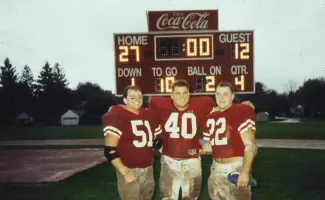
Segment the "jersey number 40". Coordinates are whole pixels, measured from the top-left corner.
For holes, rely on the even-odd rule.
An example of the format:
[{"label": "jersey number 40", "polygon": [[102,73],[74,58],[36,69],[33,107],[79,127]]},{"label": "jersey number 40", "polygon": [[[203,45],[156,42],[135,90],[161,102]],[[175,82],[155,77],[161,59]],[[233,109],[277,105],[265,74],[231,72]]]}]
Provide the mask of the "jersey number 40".
[{"label": "jersey number 40", "polygon": [[[164,127],[166,132],[170,133],[170,138],[180,138],[180,136],[181,136],[186,139],[191,139],[195,136],[197,131],[197,127],[196,116],[192,113],[185,113],[181,116],[180,116],[178,112],[173,112],[168,119]],[[191,124],[191,132],[188,132],[188,122],[192,123]],[[179,117],[182,117],[181,118],[180,123],[181,121],[181,127],[179,127],[178,120],[179,122]]]}]

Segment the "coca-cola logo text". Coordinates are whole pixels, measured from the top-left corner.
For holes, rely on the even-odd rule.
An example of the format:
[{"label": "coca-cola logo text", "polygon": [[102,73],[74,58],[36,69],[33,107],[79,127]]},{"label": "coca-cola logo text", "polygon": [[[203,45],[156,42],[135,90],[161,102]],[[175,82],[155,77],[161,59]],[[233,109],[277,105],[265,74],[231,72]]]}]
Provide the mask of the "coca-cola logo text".
[{"label": "coca-cola logo text", "polygon": [[184,15],[184,13],[175,12],[174,11],[172,16],[170,16],[166,13],[162,14],[158,19],[156,23],[156,26],[158,30],[174,29],[174,30],[179,29],[185,30],[190,29],[190,30],[195,29],[207,29],[208,27],[208,21],[206,18],[211,14],[207,12],[201,13],[196,12],[192,13],[188,13],[187,15]]}]

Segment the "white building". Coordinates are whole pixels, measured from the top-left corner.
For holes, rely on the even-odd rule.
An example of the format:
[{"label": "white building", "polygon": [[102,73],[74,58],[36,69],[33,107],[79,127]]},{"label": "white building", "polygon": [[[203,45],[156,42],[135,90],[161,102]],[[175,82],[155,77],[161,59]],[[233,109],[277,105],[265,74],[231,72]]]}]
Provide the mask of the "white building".
[{"label": "white building", "polygon": [[291,107],[290,110],[294,115],[295,116],[300,116],[304,114],[304,107],[301,105],[299,105],[295,107]]},{"label": "white building", "polygon": [[269,117],[269,113],[265,112],[260,112],[256,114],[256,121],[269,121],[270,120]]},{"label": "white building", "polygon": [[80,119],[80,117],[83,115],[84,111],[82,110],[75,110],[71,109],[69,110],[61,116],[61,120],[60,122],[62,126],[73,125],[79,125]]}]

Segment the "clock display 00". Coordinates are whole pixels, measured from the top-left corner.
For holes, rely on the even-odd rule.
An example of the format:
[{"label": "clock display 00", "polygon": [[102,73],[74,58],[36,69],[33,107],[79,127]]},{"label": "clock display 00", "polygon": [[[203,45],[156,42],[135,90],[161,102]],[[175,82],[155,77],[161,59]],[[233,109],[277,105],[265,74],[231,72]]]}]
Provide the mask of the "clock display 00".
[{"label": "clock display 00", "polygon": [[194,60],[209,59],[213,59],[213,52],[212,54],[213,47],[213,34],[207,35],[193,35],[189,36],[185,35],[175,35],[159,36],[155,36],[155,60],[159,61],[176,60]]}]

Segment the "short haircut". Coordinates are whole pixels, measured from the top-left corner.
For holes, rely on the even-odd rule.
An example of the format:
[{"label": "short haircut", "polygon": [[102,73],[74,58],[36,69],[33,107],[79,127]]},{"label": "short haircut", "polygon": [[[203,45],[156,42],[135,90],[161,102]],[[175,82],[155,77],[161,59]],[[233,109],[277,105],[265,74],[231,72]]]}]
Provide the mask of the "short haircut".
[{"label": "short haircut", "polygon": [[176,80],[175,83],[174,81],[171,87],[172,89],[173,92],[175,88],[176,87],[187,87],[188,91],[189,89],[189,85],[187,81],[183,79],[178,79],[180,80]]},{"label": "short haircut", "polygon": [[234,87],[232,86],[233,85],[228,82],[221,82],[217,85],[216,89],[219,87],[229,87],[232,94],[234,93]]},{"label": "short haircut", "polygon": [[123,97],[126,98],[127,98],[128,94],[128,91],[131,90],[136,90],[141,92],[142,93],[143,93],[142,88],[141,88],[138,86],[129,86],[125,88],[123,93]]}]

